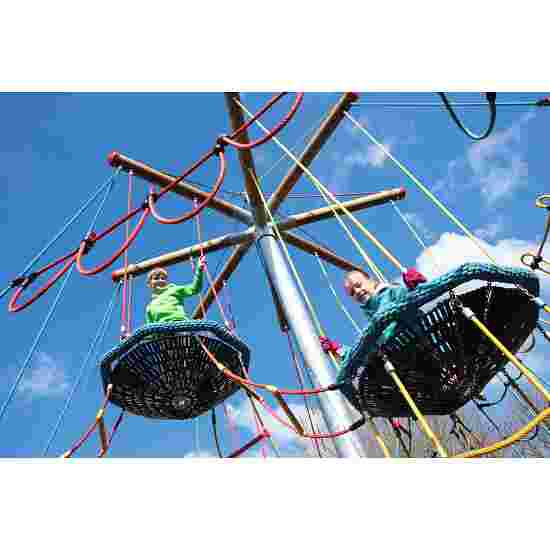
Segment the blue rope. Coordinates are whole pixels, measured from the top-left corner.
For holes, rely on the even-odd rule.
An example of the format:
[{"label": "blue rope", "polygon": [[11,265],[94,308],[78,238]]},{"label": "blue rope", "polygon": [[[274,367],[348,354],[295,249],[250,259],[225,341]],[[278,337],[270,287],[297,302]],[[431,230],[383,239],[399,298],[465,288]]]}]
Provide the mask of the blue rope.
[{"label": "blue rope", "polygon": [[49,450],[58,432],[64,417],[71,403],[73,397],[76,391],[79,386],[89,361],[96,347],[103,339],[105,335],[109,321],[112,315],[114,308],[116,293],[121,288],[121,284],[115,287],[115,288],[105,314],[98,330],[80,370],[79,374],[70,394],[67,399],[49,439],[42,453],[42,457],[46,457]]},{"label": "blue rope", "polygon": [[[32,268],[38,261],[64,234],[69,228],[87,209],[105,188],[111,184],[111,189],[114,184],[114,180],[122,168],[120,166],[96,191],[66,223],[56,235],[52,239],[29,263],[21,273],[19,277],[25,277]],[[10,285],[0,293],[0,299],[13,287]]]},{"label": "blue rope", "polygon": [[[0,298],[4,297],[9,291],[12,287],[10,283],[0,294]],[[23,274],[22,275],[23,277]]]},{"label": "blue rope", "polygon": [[56,308],[68,281],[74,270],[75,264],[73,263],[63,280],[63,282],[49,311],[41,327],[21,368],[5,402],[0,410],[0,423],[2,420],[5,412],[14,394],[25,371],[29,364],[39,342]]},{"label": "blue rope", "polygon": [[108,187],[106,192],[90,225],[88,231],[86,235],[88,236],[91,232],[96,223],[98,218],[104,207],[106,201],[108,197],[114,186],[115,181],[112,181],[110,186]]}]

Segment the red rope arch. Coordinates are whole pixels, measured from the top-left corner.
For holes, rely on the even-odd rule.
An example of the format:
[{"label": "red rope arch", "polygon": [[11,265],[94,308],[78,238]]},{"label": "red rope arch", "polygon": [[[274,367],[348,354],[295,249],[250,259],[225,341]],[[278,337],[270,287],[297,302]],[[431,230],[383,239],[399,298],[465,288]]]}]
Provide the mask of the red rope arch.
[{"label": "red rope arch", "polygon": [[302,101],[304,94],[303,92],[297,93],[295,101],[290,110],[277,125],[276,125],[264,136],[252,142],[246,143],[237,142],[233,139],[239,136],[245,130],[263,114],[276,102],[284,96],[286,92],[276,95],[259,111],[234,132],[229,136],[221,136],[221,140],[225,143],[231,145],[240,150],[250,150],[266,142],[271,139],[277,134],[288,124],[295,114]]},{"label": "red rope arch", "polygon": [[[81,242],[76,257],[76,265],[78,270],[81,274],[86,276],[98,274],[113,264],[129,247],[138,235],[142,228],[150,212],[149,206],[136,208],[129,214],[114,224],[102,233],[98,235],[93,234]],[[87,269],[82,266],[82,257],[87,254],[93,245],[113,231],[138,212],[143,208],[143,213],[135,228],[122,245],[109,259],[95,268]]]},{"label": "red rope arch", "polygon": [[[28,277],[27,276],[21,285],[15,291],[8,305],[8,312],[15,313],[21,311],[33,303],[50,289],[69,269],[76,260],[75,252],[71,252],[71,253],[53,262],[44,268]],[[60,270],[56,273],[23,304],[17,304],[17,301],[21,294],[34,279],[41,274],[57,265],[68,258],[70,258]]]},{"label": "red rope arch", "polygon": [[[209,154],[204,156],[200,161],[196,163],[179,178],[169,186],[164,188],[162,192],[157,194],[151,193],[148,198],[148,206],[152,216],[160,223],[165,224],[178,224],[190,219],[200,213],[212,200],[218,192],[225,177],[226,169],[225,155],[222,147],[218,146]],[[204,201],[182,216],[174,218],[165,218],[158,213],[155,207],[155,203],[157,200],[180,180],[187,176],[212,156],[213,154],[217,154],[220,162],[220,167],[217,179],[212,190],[207,196]]]}]

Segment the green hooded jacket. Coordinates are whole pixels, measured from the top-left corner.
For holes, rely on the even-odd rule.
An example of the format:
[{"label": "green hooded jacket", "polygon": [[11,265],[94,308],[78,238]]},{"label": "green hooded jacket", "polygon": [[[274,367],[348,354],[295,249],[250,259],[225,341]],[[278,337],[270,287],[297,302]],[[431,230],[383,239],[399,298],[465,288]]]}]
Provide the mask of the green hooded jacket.
[{"label": "green hooded jacket", "polygon": [[197,265],[193,281],[187,285],[181,285],[169,284],[165,287],[160,289],[153,289],[152,294],[152,299],[146,309],[146,324],[161,322],[166,322],[190,320],[184,309],[183,303],[185,298],[195,295],[201,292],[203,284],[203,270]]}]

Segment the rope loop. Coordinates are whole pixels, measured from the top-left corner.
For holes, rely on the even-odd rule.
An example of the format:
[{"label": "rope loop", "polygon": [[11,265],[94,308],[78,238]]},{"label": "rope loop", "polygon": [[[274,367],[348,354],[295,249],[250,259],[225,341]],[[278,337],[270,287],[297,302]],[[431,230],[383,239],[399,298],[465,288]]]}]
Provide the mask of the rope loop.
[{"label": "rope loop", "polygon": [[546,209],[550,209],[550,194],[543,194],[538,197],[537,198],[535,203],[537,207]]},{"label": "rope loop", "polygon": [[284,96],[286,92],[276,95],[261,109],[233,133],[229,136],[220,136],[224,143],[232,146],[240,150],[250,150],[270,140],[282,130],[290,121],[294,116],[303,99],[304,93],[302,92],[297,93],[294,103],[288,113],[270,130],[262,137],[254,141],[247,143],[242,143],[234,140],[262,115],[276,102]]},{"label": "rope loop", "polygon": [[148,197],[147,206],[151,214],[159,223],[166,224],[178,224],[188,220],[196,216],[211,202],[218,192],[224,180],[226,171],[226,163],[225,159],[224,148],[217,145],[213,148],[213,153],[218,156],[220,164],[219,172],[216,181],[212,190],[206,197],[203,202],[199,204],[182,216],[174,218],[165,218],[158,213],[155,206],[155,202],[161,197],[163,193],[158,194],[154,192],[151,192]]},{"label": "rope loop", "polygon": [[31,284],[39,276],[39,272],[34,272],[24,276],[20,276],[10,282],[10,288],[21,287],[25,288]]},{"label": "rope loop", "polygon": [[487,129],[481,134],[475,134],[465,127],[456,114],[444,92],[438,92],[438,93],[451,117],[462,131],[470,138],[477,141],[487,138],[493,130],[496,119],[496,92],[488,92],[485,94],[488,104],[490,112],[490,120]]},{"label": "rope loop", "polygon": [[69,269],[76,259],[76,255],[72,255],[62,268],[56,273],[23,304],[17,304],[17,301],[22,293],[44,270],[30,274],[29,276],[25,277],[22,283],[14,293],[8,305],[8,311],[11,313],[15,313],[21,311],[33,303],[50,289]]},{"label": "rope loop", "polygon": [[122,218],[105,231],[98,235],[91,231],[88,236],[82,240],[76,255],[76,266],[80,274],[87,276],[98,274],[109,267],[129,248],[140,232],[150,212],[148,206],[143,212],[135,228],[121,246],[111,257],[101,264],[94,268],[86,269],[82,264],[82,259],[96,243],[141,210],[141,206],[131,212],[126,216]]},{"label": "rope loop", "polygon": [[86,255],[93,248],[97,241],[97,235],[96,233],[92,231],[82,240],[80,246],[82,249],[82,255]]},{"label": "rope loop", "polygon": [[550,275],[550,263],[541,256],[536,254],[530,253],[524,253],[521,257],[521,261],[523,265],[530,268],[535,271],[535,270],[539,270],[546,274]]}]

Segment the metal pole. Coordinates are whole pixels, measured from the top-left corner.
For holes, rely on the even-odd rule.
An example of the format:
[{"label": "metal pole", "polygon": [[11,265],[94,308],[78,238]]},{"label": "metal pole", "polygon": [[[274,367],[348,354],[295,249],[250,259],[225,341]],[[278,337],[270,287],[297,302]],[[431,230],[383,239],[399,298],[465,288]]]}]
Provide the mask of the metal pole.
[{"label": "metal pole", "polygon": [[[258,228],[258,236],[259,252],[263,255],[266,267],[280,299],[288,321],[296,337],[298,345],[302,353],[307,366],[313,374],[317,384],[324,386],[334,383],[334,379],[329,362],[320,345],[313,322],[296,287],[278,242],[273,233],[268,228]],[[333,432],[348,428],[354,421],[345,399],[339,391],[329,391],[319,395],[322,415],[329,430]],[[358,458],[367,455],[363,444],[354,432],[333,439],[338,456],[344,458]]]}]

